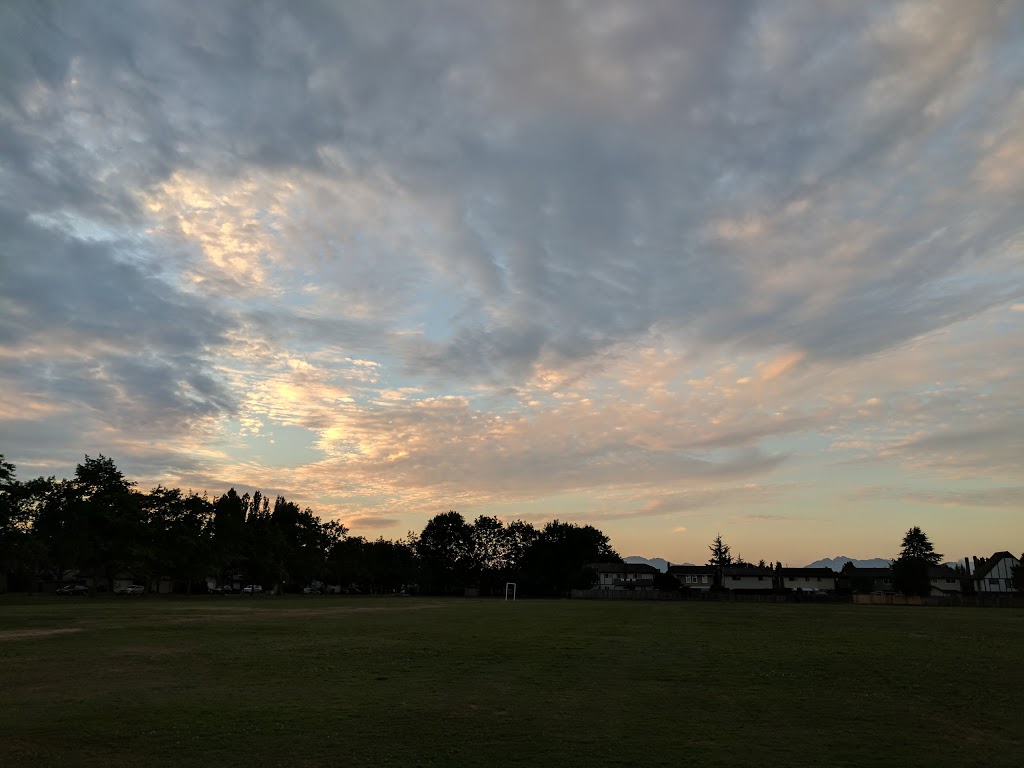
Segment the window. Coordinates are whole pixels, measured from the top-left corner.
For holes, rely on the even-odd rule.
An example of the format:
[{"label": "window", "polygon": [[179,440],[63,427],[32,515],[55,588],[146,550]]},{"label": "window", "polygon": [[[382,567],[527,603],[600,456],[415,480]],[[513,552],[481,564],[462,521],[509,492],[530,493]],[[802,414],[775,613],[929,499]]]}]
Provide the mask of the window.
[{"label": "window", "polygon": [[954,584],[956,583],[956,579],[952,578],[947,578],[946,581],[947,584]]},{"label": "window", "polygon": [[989,580],[989,584],[992,585],[998,586],[1000,582],[1001,581],[997,578],[990,578]]},{"label": "window", "polygon": [[810,577],[805,577],[805,582],[809,582],[810,581]]},{"label": "window", "polygon": [[739,581],[741,577],[739,576],[731,576],[731,579],[734,581]]},{"label": "window", "polygon": [[710,578],[706,575],[702,575],[701,578],[703,583],[708,583],[708,578]]},{"label": "window", "polygon": [[758,576],[758,581],[763,581],[765,577],[763,576]]}]

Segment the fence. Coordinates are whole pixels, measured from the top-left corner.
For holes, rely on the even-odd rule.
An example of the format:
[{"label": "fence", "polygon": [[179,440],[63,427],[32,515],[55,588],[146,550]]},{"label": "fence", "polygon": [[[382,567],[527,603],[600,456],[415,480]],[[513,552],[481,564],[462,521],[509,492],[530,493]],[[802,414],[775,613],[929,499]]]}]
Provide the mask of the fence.
[{"label": "fence", "polygon": [[680,600],[684,598],[679,592],[671,592],[649,589],[628,590],[596,589],[583,590],[573,589],[569,597],[575,599],[635,600]]},{"label": "fence", "polygon": [[573,589],[566,596],[574,599],[611,600],[701,601],[726,602],[837,604],[949,607],[985,607],[1024,608],[1024,596],[1004,595],[994,595],[927,597],[907,596],[899,594],[859,594],[855,595],[829,594],[802,595],[798,593],[783,593],[767,592],[763,594],[750,593],[695,591],[679,593],[648,589],[626,590],[593,589],[585,590]]}]

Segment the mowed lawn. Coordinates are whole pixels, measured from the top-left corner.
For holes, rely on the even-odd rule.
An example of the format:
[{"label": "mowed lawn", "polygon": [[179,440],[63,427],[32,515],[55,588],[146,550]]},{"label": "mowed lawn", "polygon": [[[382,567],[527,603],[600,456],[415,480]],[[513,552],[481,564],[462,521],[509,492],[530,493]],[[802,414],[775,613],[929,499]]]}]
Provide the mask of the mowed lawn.
[{"label": "mowed lawn", "polygon": [[14,596],[0,600],[0,766],[415,766],[706,766],[1020,765],[1024,747],[1024,612],[998,609],[932,609],[892,606],[731,604],[321,597],[66,598]]}]

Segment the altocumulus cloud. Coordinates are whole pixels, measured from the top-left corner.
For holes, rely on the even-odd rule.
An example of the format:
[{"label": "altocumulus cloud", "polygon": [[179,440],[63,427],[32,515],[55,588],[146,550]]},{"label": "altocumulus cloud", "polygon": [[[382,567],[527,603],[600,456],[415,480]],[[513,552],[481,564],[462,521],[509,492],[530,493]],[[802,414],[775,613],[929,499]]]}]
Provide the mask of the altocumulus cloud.
[{"label": "altocumulus cloud", "polygon": [[[0,7],[0,155],[2,430],[24,471],[69,471],[82,453],[103,450],[145,481],[277,486],[329,515],[387,528],[459,504],[527,517],[564,504],[570,515],[663,526],[700,504],[756,522],[822,515],[786,507],[830,466],[888,473],[885,478],[832,474],[828,483],[875,488],[906,472],[926,473],[918,501],[1006,506],[1000,489],[1019,481],[1023,417],[1022,251],[1024,9],[1012,2],[809,5],[802,3],[307,3],[295,4],[111,2],[46,4],[14,0]],[[274,449],[305,458],[286,461],[256,441],[277,426],[296,429]]]}]

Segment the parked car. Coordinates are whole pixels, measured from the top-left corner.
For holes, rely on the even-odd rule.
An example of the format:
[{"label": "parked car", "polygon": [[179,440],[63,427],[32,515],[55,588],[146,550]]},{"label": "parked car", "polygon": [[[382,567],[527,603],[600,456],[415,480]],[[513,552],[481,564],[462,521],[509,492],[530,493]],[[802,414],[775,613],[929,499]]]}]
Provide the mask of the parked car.
[{"label": "parked car", "polygon": [[320,587],[306,586],[308,587],[303,588],[303,594],[321,594],[324,590]]},{"label": "parked car", "polygon": [[114,593],[122,595],[140,595],[145,593],[145,587],[141,585],[131,585],[115,588]]},{"label": "parked car", "polygon": [[67,596],[84,596],[90,591],[86,585],[68,584],[56,590],[56,595]]},{"label": "parked car", "polygon": [[209,588],[209,593],[214,595],[225,594],[231,594],[232,590],[231,586],[227,585],[222,585]]},{"label": "parked car", "polygon": [[259,594],[263,592],[263,589],[261,585],[248,585],[242,589],[242,594]]}]

